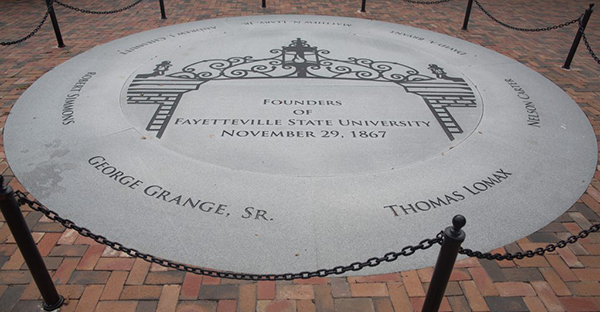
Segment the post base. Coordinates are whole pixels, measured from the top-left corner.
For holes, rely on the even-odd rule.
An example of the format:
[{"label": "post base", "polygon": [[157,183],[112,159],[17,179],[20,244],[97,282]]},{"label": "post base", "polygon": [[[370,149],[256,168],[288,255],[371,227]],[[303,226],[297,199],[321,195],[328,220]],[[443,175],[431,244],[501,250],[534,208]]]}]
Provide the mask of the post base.
[{"label": "post base", "polygon": [[59,308],[63,305],[65,301],[63,296],[61,295],[59,295],[59,301],[51,305],[47,305],[44,301],[43,307],[44,311],[53,311]]}]

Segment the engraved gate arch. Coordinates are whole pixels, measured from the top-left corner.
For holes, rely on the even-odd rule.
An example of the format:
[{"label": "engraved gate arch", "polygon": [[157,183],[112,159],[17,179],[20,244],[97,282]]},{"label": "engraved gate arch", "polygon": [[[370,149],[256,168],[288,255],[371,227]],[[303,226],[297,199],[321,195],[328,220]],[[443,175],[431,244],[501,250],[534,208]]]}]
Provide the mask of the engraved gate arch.
[{"label": "engraved gate arch", "polygon": [[370,59],[349,57],[345,60],[326,57],[331,51],[311,46],[304,40],[297,38],[288,45],[278,49],[271,49],[272,57],[257,59],[251,56],[204,60],[187,65],[177,72],[170,74],[165,74],[172,67],[170,61],[164,61],[156,66],[152,73],[136,75],[127,90],[127,104],[159,105],[146,127],[146,131],[156,132],[156,138],[162,138],[171,118],[184,94],[199,89],[201,85],[210,81],[250,79],[330,79],[353,80],[393,83],[404,88],[406,92],[418,95],[422,98],[451,142],[455,139],[454,135],[463,133],[462,129],[451,113],[449,109],[462,108],[476,108],[477,104],[474,92],[465,80],[461,78],[449,77],[444,69],[435,64],[430,64],[428,68],[433,76],[424,75],[412,67],[392,61],[375,61]]}]

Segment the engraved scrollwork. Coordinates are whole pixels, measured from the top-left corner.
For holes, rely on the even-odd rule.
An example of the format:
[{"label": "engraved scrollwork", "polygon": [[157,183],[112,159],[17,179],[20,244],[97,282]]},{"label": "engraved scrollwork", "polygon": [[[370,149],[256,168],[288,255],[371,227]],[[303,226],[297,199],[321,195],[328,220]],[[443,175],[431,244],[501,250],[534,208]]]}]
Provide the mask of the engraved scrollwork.
[{"label": "engraved scrollwork", "polygon": [[381,81],[386,81],[398,83],[412,81],[423,81],[437,79],[419,73],[416,69],[400,63],[388,61],[376,61],[366,58],[350,57],[346,59],[337,59],[330,57],[331,51],[324,49],[319,49],[310,45],[304,40],[297,38],[287,46],[283,46],[281,49],[275,48],[268,51],[274,56],[257,60],[250,56],[205,60],[185,66],[182,71],[168,75],[170,77],[199,80],[213,80],[255,78],[294,78],[349,79]]},{"label": "engraved scrollwork", "polygon": [[269,52],[276,55],[270,58],[256,59],[250,56],[238,57],[233,57],[226,59],[214,59],[201,61],[185,66],[181,71],[167,76],[199,80],[214,80],[252,78],[281,78],[289,76],[292,67],[282,65],[281,55],[282,49],[273,49]]},{"label": "engraved scrollwork", "polygon": [[384,61],[374,61],[370,59],[350,57],[346,60],[342,60],[330,58],[321,55],[318,71],[309,71],[310,77],[319,78],[358,79],[363,80],[382,81],[386,81],[398,83],[412,81],[423,81],[435,79],[435,78],[420,74],[417,70],[413,68],[400,63]]},{"label": "engraved scrollwork", "polygon": [[[444,69],[435,64],[429,64],[430,76],[420,73],[417,69],[401,63],[392,61],[378,61],[367,58],[351,57],[344,59],[334,58],[330,51],[311,46],[304,40],[297,38],[287,45],[269,50],[271,57],[256,59],[251,56],[239,56],[222,59],[212,59],[204,60],[187,65],[178,72],[166,74],[172,65],[170,61],[164,61],[156,66],[151,73],[137,75],[128,91],[128,104],[160,104],[148,125],[147,131],[157,131],[157,138],[161,137],[165,130],[181,96],[185,93],[195,90],[208,81],[271,78],[276,79],[293,78],[354,80],[393,83],[402,87],[409,93],[421,96],[436,118],[450,140],[454,140],[455,136],[464,132],[448,109],[477,107],[476,99],[473,91],[462,78],[449,76]],[[175,103],[144,98],[146,93],[155,93],[166,94],[177,99]]]}]

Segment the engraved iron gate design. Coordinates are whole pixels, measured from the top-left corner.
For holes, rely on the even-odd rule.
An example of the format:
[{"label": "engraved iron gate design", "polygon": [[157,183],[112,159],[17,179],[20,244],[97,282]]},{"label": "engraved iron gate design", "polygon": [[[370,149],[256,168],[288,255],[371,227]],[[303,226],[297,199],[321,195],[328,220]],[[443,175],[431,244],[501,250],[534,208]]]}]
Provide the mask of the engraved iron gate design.
[{"label": "engraved iron gate design", "polygon": [[204,83],[215,80],[260,79],[286,79],[291,78],[356,80],[393,83],[403,87],[406,92],[421,96],[450,140],[454,140],[454,135],[463,133],[462,129],[450,112],[449,108],[477,108],[475,93],[463,78],[449,77],[442,68],[432,63],[428,68],[435,77],[420,74],[415,68],[395,62],[387,61],[375,61],[370,59],[350,57],[346,60],[329,58],[330,51],[311,46],[304,40],[298,38],[285,47],[269,50],[273,57],[256,59],[251,56],[204,60],[187,65],[179,72],[165,75],[171,66],[171,61],[164,61],[156,66],[152,73],[137,75],[129,86],[127,92],[127,104],[159,105],[145,130],[156,133],[156,138],[161,138],[178,104],[185,93],[196,90]]}]

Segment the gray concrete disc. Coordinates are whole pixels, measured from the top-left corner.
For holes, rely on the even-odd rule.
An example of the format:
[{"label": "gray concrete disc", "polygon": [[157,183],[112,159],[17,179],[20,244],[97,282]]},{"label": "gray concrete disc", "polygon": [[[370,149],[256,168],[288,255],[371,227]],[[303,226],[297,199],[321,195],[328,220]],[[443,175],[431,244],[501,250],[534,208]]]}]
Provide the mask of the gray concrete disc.
[{"label": "gray concrete disc", "polygon": [[[5,139],[7,158],[17,178],[37,199],[66,218],[125,245],[153,255],[200,266],[252,273],[284,273],[329,268],[365,260],[435,236],[457,213],[466,216],[467,247],[487,251],[530,234],[556,218],[578,199],[592,178],[597,158],[596,138],[588,121],[575,102],[547,79],[515,61],[477,45],[429,31],[375,21],[337,17],[284,15],[217,19],[172,26],[132,35],[97,47],[62,64],[39,79],[16,103],[7,121]],[[434,264],[437,247],[357,274],[392,272]]]}]

